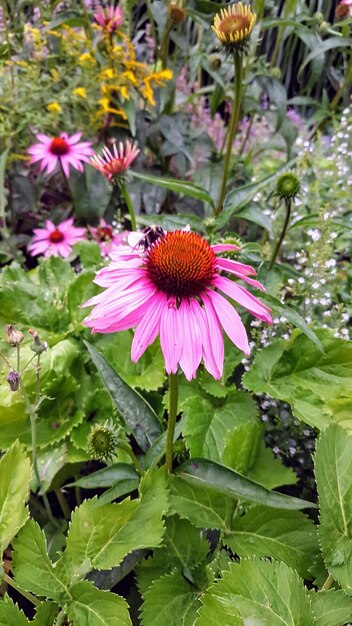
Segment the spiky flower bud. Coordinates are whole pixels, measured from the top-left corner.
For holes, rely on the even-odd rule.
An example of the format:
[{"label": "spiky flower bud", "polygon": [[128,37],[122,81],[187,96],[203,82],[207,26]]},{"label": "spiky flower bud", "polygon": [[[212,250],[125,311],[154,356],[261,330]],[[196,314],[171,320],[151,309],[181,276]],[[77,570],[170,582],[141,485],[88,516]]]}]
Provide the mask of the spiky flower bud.
[{"label": "spiky flower bud", "polygon": [[17,391],[19,387],[19,378],[20,380],[19,374],[15,370],[11,370],[8,375],[6,379],[9,384],[11,391]]},{"label": "spiky flower bud", "polygon": [[288,199],[293,198],[299,193],[300,189],[300,182],[298,178],[293,172],[287,172],[279,176],[277,180],[275,192],[281,199]]},{"label": "spiky flower bud", "polygon": [[256,14],[252,12],[249,6],[238,2],[225,9],[221,9],[220,12],[215,15],[214,22],[212,29],[222,44],[230,51],[236,49],[240,51],[244,51],[249,38],[256,22]]},{"label": "spiky flower bud", "polygon": [[27,330],[33,337],[33,342],[30,346],[30,349],[38,355],[47,350],[48,346],[47,342],[43,341],[41,341],[38,334],[35,330],[31,329]]},{"label": "spiky flower bud", "polygon": [[118,431],[111,420],[108,420],[104,423],[93,426],[88,436],[87,448],[92,457],[97,460],[106,461],[111,459],[115,455],[119,440]]},{"label": "spiky flower bud", "polygon": [[7,325],[7,342],[13,346],[18,346],[22,341],[24,337],[23,333],[20,331],[16,330],[14,326],[12,324],[8,324],[10,325]]}]

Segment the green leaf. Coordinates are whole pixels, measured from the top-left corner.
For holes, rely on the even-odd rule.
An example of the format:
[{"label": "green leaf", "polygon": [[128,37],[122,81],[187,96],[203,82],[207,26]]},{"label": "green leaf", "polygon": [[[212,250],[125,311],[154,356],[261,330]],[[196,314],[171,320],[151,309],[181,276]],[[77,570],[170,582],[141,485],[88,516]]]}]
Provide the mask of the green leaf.
[{"label": "green leaf", "polygon": [[23,446],[16,441],[12,446],[0,460],[0,556],[12,540],[14,536],[26,522],[28,518],[28,510],[26,503],[29,497],[29,485],[31,477],[31,464]]},{"label": "green leaf", "polygon": [[170,506],[171,512],[178,514],[181,518],[187,519],[198,528],[218,529],[227,532],[230,526],[230,521],[233,515],[236,503],[234,499],[217,492],[213,488],[205,489],[192,484],[188,484],[180,478],[176,476],[169,476],[170,498]]},{"label": "green leaf", "polygon": [[315,626],[340,626],[352,620],[352,599],[341,590],[330,590],[326,592],[324,591],[317,592],[313,591],[310,592],[310,596],[312,611],[315,617],[316,621],[314,622]]},{"label": "green leaf", "polygon": [[87,489],[105,488],[112,487],[117,482],[121,480],[138,478],[138,474],[132,465],[125,463],[115,463],[110,465],[88,475],[82,477],[74,482],[68,484],[66,487],[71,487],[76,486]]},{"label": "green leaf", "polygon": [[351,46],[351,39],[346,37],[330,37],[326,40],[321,42],[317,41],[317,45],[316,45],[311,53],[307,55],[304,61],[300,67],[297,77],[299,81],[302,76],[302,73],[307,65],[313,60],[322,54],[332,49],[345,47],[350,48]]},{"label": "green leaf", "polygon": [[342,588],[350,593],[352,592],[352,556],[351,552],[352,538],[352,435],[337,424],[331,424],[321,434],[316,446],[315,465],[316,480],[318,488],[320,511],[320,525],[318,531],[324,560],[329,572]]},{"label": "green leaf", "polygon": [[197,589],[189,584],[182,574],[176,571],[169,575],[166,575],[154,582],[150,588],[145,594],[141,612],[143,626],[181,626],[193,626],[195,620],[197,616],[197,610],[200,605],[198,598],[199,594]]},{"label": "green leaf", "polygon": [[[97,242],[91,241],[87,241],[83,240],[78,242],[74,245],[74,249],[79,257],[80,265],[84,268],[90,268],[95,269],[102,265],[102,256],[101,252],[100,247]],[[82,304],[83,300],[82,298],[81,302]]]},{"label": "green leaf", "polygon": [[54,620],[58,613],[59,609],[58,605],[55,603],[50,601],[46,601],[39,605],[36,610],[36,615],[32,623],[31,621],[32,626],[53,626]]},{"label": "green leaf", "polygon": [[131,351],[131,345],[133,337],[130,331],[125,331],[106,336],[107,335],[101,335],[96,345],[96,347],[127,384],[134,388],[138,388],[148,391],[156,390],[163,386],[166,376],[164,359],[158,342],[154,342],[145,352],[139,360],[137,364],[132,362],[130,357]]},{"label": "green leaf", "polygon": [[54,566],[48,557],[45,537],[43,532],[34,520],[30,519],[22,529],[14,540],[13,543],[14,552],[13,557],[13,564],[16,583],[22,588],[39,596],[44,596],[51,599],[56,600],[60,603],[67,600],[70,595],[65,575]]},{"label": "green leaf", "polygon": [[137,573],[138,587],[143,596],[152,583],[166,573],[170,573],[176,568],[183,574],[188,574],[205,559],[209,551],[209,542],[201,535],[201,531],[194,526],[187,520],[181,519],[177,516],[173,516],[166,519],[166,528],[163,540],[163,547],[154,550],[153,557],[142,562],[138,569]]},{"label": "green leaf", "polygon": [[25,616],[23,612],[19,609],[17,604],[14,603],[10,597],[6,596],[4,600],[0,601],[0,626],[28,626],[30,623]]},{"label": "green leaf", "polygon": [[67,539],[67,547],[62,559],[63,565],[70,573],[71,579],[83,575],[92,569],[107,569],[118,565],[128,553],[141,548],[157,547],[161,543],[164,532],[164,524],[161,517],[166,514],[168,507],[168,498],[165,473],[163,467],[155,472],[150,471],[145,474],[140,485],[140,499],[131,501],[127,499],[118,504],[107,504],[103,506],[96,506],[97,499],[83,501],[82,505],[73,512]]},{"label": "green leaf", "polygon": [[275,508],[291,510],[309,508],[316,508],[315,504],[310,502],[269,490],[236,472],[216,463],[205,459],[195,458],[185,462],[177,469],[176,473],[184,481],[189,484],[205,488],[211,487],[220,493],[244,500],[264,505]]},{"label": "green leaf", "polygon": [[316,333],[324,349],[324,354],[305,336],[298,331],[294,331],[289,341],[280,340],[258,352],[250,371],[243,376],[243,383],[246,388],[258,394],[266,393],[271,396],[289,403],[295,416],[314,427],[322,428],[328,424],[334,419],[333,402],[339,398],[352,398],[352,344],[333,336],[330,330],[318,329]]},{"label": "green leaf", "polygon": [[207,203],[214,208],[214,203],[209,193],[204,189],[188,181],[183,181],[176,179],[154,176],[149,174],[133,171],[131,170],[133,177],[158,186],[166,188],[171,191],[197,199]]},{"label": "green leaf", "polygon": [[91,582],[83,581],[74,585],[70,590],[72,599],[68,605],[67,611],[70,621],[78,626],[133,626],[129,616],[128,606],[123,598],[113,593],[96,589]]},{"label": "green leaf", "polygon": [[101,354],[95,350],[91,344],[84,342],[95,365],[114,401],[118,409],[120,414],[124,420],[127,428],[133,435],[143,451],[146,451],[157,437],[162,433],[162,427],[156,414],[151,407],[140,394],[127,385]]},{"label": "green leaf", "polygon": [[[145,468],[148,469],[155,466],[162,458],[165,454],[166,446],[167,432],[165,431],[154,441],[152,445],[147,452],[144,458]],[[174,437],[173,442],[177,441],[181,434],[183,425],[183,418],[176,424],[174,432]]]},{"label": "green leaf", "polygon": [[183,433],[188,447],[192,456],[200,456],[214,461],[221,462],[227,434],[233,431],[239,424],[244,423],[256,422],[257,408],[253,399],[247,394],[241,390],[237,390],[231,394],[229,400],[223,407],[215,408],[212,402],[206,398],[192,397],[184,403],[183,409],[184,413],[184,420]]},{"label": "green leaf", "polygon": [[230,563],[228,571],[224,572],[222,579],[210,587],[208,591],[201,597],[202,607],[199,612],[200,617],[196,622],[196,626],[241,626],[245,624],[249,626],[260,626],[266,624],[273,626],[313,626],[314,620],[310,607],[308,595],[302,581],[296,572],[291,569],[283,562],[267,561],[255,558],[251,559],[242,559],[240,563]]},{"label": "green leaf", "polygon": [[231,549],[235,553],[242,557],[256,556],[261,557],[268,557],[283,561],[298,572],[303,578],[310,579],[309,567],[319,552],[319,548],[316,528],[313,522],[300,511],[279,511],[260,506],[254,506],[243,515],[236,518],[233,524],[233,530],[230,535],[225,537],[224,541]]},{"label": "green leaf", "polygon": [[249,478],[268,489],[272,489],[282,485],[294,484],[298,481],[295,473],[289,468],[282,465],[281,461],[275,457],[271,449],[265,447],[265,444],[263,439],[264,425],[258,422],[249,422],[241,421],[233,431],[228,433],[226,437],[225,445],[221,460],[222,464]]},{"label": "green leaf", "polygon": [[[66,444],[61,444],[63,445],[41,452],[38,456],[38,468],[41,481],[41,488],[38,493],[42,495],[48,491],[55,476],[66,463],[67,452],[67,448]],[[34,475],[32,482],[32,487],[33,491],[36,491],[38,487],[38,483]]]},{"label": "green leaf", "polygon": [[295,327],[299,329],[316,345],[320,352],[324,352],[323,346],[317,335],[313,330],[297,312],[297,311],[281,303],[278,299],[267,293],[264,294],[260,291],[260,297],[263,302],[271,307],[275,316],[283,316]]}]

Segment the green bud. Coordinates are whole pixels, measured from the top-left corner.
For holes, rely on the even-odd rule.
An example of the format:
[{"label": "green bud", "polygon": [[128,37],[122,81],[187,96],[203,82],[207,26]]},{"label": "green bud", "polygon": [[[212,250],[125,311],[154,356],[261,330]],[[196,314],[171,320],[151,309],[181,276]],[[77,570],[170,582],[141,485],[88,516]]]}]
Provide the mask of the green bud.
[{"label": "green bud", "polygon": [[300,182],[297,176],[291,172],[287,172],[281,175],[280,175],[277,181],[276,186],[275,192],[280,198],[285,199],[294,198],[298,193],[300,189]]},{"label": "green bud", "polygon": [[47,350],[48,346],[47,342],[43,341],[41,341],[38,334],[35,330],[31,329],[28,330],[29,334],[31,334],[33,338],[33,341],[31,345],[30,344],[30,349],[38,355]]},{"label": "green bud", "polygon": [[107,420],[104,424],[98,424],[93,426],[88,436],[87,448],[92,457],[98,460],[105,461],[110,459],[115,455],[119,440],[118,431],[111,420]]}]

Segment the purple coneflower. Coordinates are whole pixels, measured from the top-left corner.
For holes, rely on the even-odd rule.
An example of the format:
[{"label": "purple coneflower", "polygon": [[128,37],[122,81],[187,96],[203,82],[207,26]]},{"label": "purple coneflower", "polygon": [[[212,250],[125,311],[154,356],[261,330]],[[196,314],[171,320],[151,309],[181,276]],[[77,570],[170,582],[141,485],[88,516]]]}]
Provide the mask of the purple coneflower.
[{"label": "purple coneflower", "polygon": [[52,221],[46,219],[45,228],[38,228],[33,231],[35,234],[28,248],[29,253],[33,256],[44,254],[45,257],[58,256],[65,258],[69,256],[72,250],[72,246],[79,241],[85,239],[85,229],[73,226],[73,217],[56,226]]},{"label": "purple coneflower", "polygon": [[69,165],[79,171],[83,171],[83,162],[89,162],[89,157],[95,153],[90,142],[79,142],[82,133],[76,133],[70,137],[66,133],[62,133],[58,136],[52,137],[40,133],[36,135],[40,143],[36,143],[29,147],[28,151],[31,156],[30,163],[41,161],[40,168],[40,172],[47,168],[47,174],[52,173],[58,163],[61,165],[66,177],[69,177]]}]

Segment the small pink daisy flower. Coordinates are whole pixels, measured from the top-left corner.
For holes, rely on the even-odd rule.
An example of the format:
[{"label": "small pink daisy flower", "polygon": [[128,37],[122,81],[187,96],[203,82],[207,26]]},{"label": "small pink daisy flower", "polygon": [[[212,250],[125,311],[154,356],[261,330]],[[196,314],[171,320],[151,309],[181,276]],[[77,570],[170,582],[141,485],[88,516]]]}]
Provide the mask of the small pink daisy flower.
[{"label": "small pink daisy flower", "polygon": [[127,236],[127,232],[115,233],[112,226],[109,224],[102,218],[99,223],[99,226],[97,227],[88,226],[90,232],[94,241],[96,241],[99,245],[101,250],[102,256],[107,257],[109,253],[113,246],[122,244]]},{"label": "small pink daisy flower", "polygon": [[106,290],[87,301],[83,306],[95,305],[90,314],[84,321],[85,325],[100,333],[111,333],[137,327],[132,344],[131,353],[132,361],[136,362],[159,334],[167,372],[176,373],[179,365],[188,380],[194,378],[202,358],[206,369],[214,378],[219,379],[223,373],[224,351],[223,329],[235,345],[247,355],[250,351],[246,331],[238,313],[222,293],[247,309],[259,319],[271,325],[270,309],[238,283],[222,275],[225,271],[257,288],[265,290],[261,283],[250,277],[257,274],[252,267],[230,259],[216,257],[220,253],[239,249],[231,244],[210,245],[202,236],[188,230],[163,233],[160,228],[160,236],[147,241],[143,234],[134,245],[120,245],[110,252],[111,264],[97,272],[95,282]]},{"label": "small pink daisy flower", "polygon": [[89,157],[95,153],[91,146],[91,142],[79,142],[82,133],[77,133],[70,137],[65,133],[61,133],[60,136],[50,137],[40,133],[36,135],[40,142],[29,147],[28,152],[31,156],[30,163],[41,161],[40,172],[47,168],[47,174],[52,173],[58,163],[61,165],[66,177],[69,177],[69,165],[79,171],[83,171],[83,162],[89,162]]},{"label": "small pink daisy flower", "polygon": [[119,150],[114,143],[112,152],[105,146],[103,149],[103,156],[96,154],[91,158],[91,164],[103,174],[107,178],[111,181],[111,180],[124,174],[141,151],[129,141],[127,141],[125,147],[122,142],[119,142]]},{"label": "small pink daisy flower", "polygon": [[33,231],[35,234],[28,248],[29,252],[33,257],[43,253],[45,257],[58,256],[65,258],[69,256],[72,250],[72,246],[79,241],[85,239],[85,229],[73,226],[73,217],[56,226],[50,220],[46,220],[45,224],[45,228],[38,228]]},{"label": "small pink daisy flower", "polygon": [[116,31],[123,21],[122,11],[120,7],[115,7],[111,6],[104,9],[101,6],[98,11],[94,16],[94,18],[98,25],[110,33]]}]

